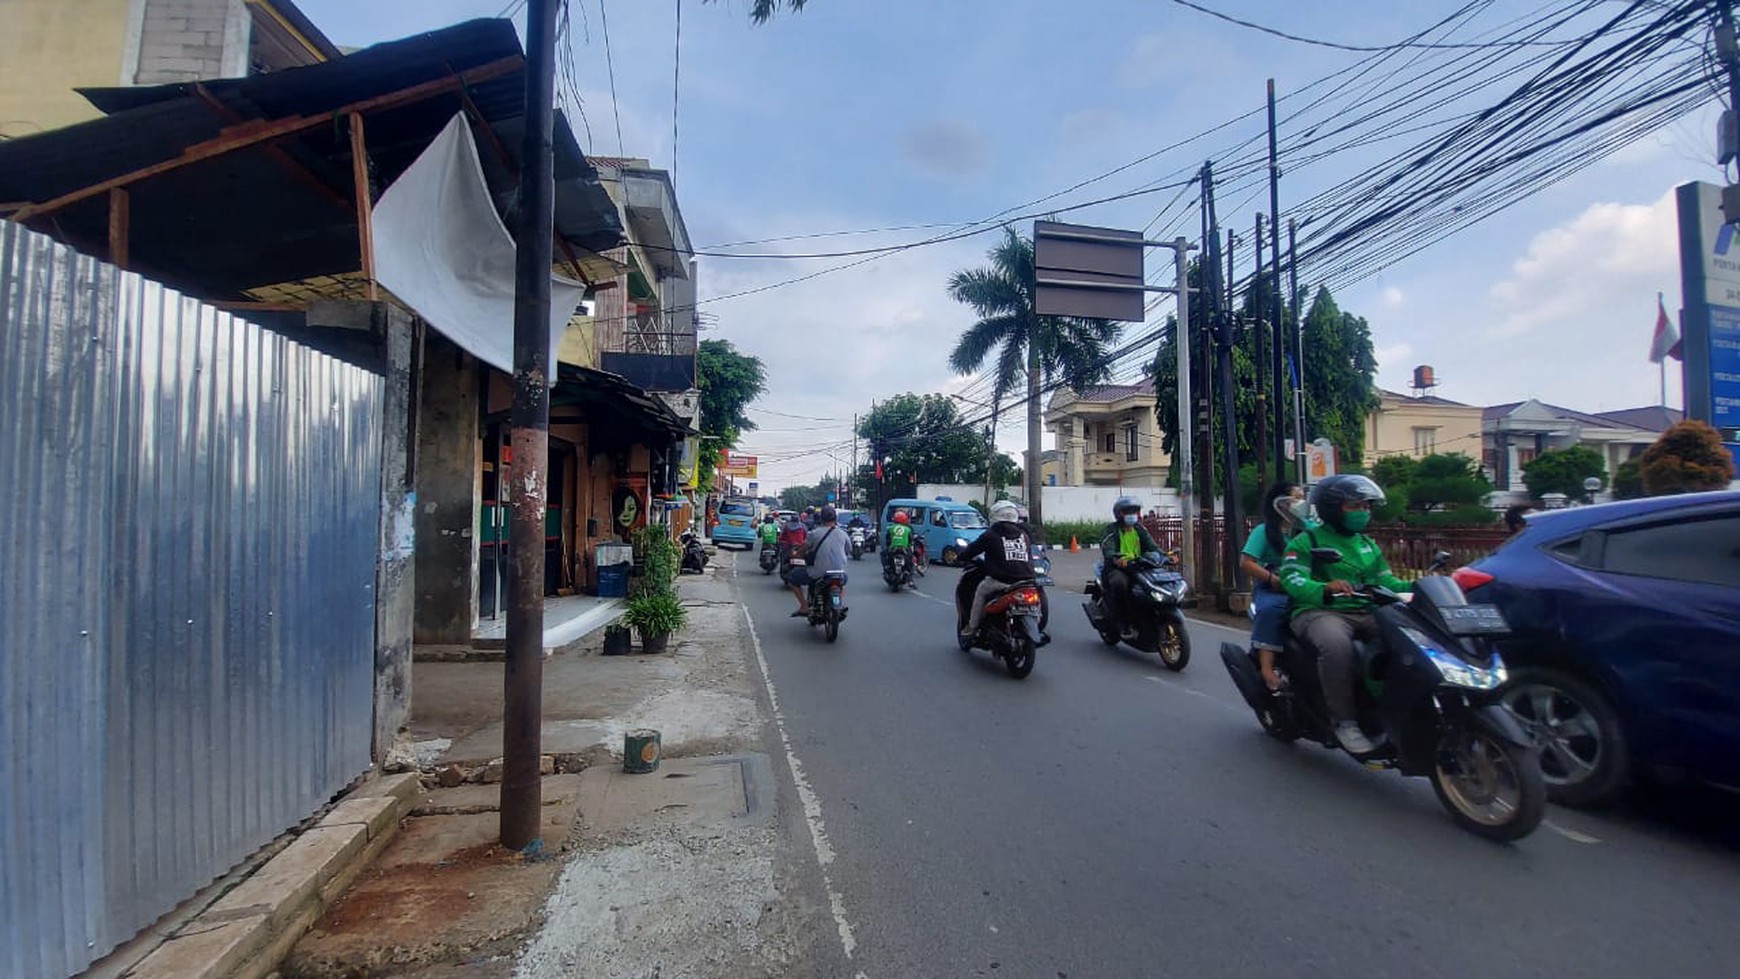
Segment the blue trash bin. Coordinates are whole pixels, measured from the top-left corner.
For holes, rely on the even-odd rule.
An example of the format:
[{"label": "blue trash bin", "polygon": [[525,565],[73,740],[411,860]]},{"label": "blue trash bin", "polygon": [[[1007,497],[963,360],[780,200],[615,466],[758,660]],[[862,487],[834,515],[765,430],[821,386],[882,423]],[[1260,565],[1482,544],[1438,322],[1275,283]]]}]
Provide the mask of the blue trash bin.
[{"label": "blue trash bin", "polygon": [[601,566],[598,570],[598,597],[626,597],[631,564],[624,564]]}]

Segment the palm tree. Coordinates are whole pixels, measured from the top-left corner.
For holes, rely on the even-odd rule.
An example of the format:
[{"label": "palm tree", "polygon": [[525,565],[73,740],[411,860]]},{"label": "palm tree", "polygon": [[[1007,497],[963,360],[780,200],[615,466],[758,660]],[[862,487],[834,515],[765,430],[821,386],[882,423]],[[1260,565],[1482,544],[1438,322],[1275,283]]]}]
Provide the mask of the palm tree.
[{"label": "palm tree", "polygon": [[[805,4],[806,0],[753,0],[751,11],[752,22],[758,25],[765,23],[774,15],[781,6],[789,7],[793,13],[801,11]],[[705,0],[706,3],[713,0]]]},{"label": "palm tree", "polygon": [[1025,471],[1026,494],[1033,524],[1042,523],[1040,484],[1042,381],[1059,380],[1077,389],[1105,380],[1110,370],[1110,347],[1120,333],[1120,325],[1107,320],[1038,315],[1035,310],[1035,274],[1032,242],[1006,226],[1003,240],[988,253],[989,267],[956,271],[948,282],[950,297],[973,308],[980,319],[962,334],[950,355],[949,366],[959,374],[972,373],[994,355],[993,418],[1004,399],[1024,381],[1027,391],[1028,450]]}]

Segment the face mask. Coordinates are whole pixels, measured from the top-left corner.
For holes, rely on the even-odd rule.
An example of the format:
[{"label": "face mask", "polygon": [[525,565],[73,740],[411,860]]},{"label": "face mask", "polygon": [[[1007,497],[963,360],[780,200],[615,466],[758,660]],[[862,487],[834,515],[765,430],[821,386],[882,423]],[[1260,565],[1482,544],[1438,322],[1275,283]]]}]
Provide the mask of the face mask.
[{"label": "face mask", "polygon": [[1349,511],[1344,514],[1345,523],[1351,532],[1362,532],[1370,524],[1371,516],[1370,511]]},{"label": "face mask", "polygon": [[1138,520],[1138,515],[1134,514],[1125,514],[1122,519],[1123,523],[1128,526],[1133,526],[1137,524]]}]

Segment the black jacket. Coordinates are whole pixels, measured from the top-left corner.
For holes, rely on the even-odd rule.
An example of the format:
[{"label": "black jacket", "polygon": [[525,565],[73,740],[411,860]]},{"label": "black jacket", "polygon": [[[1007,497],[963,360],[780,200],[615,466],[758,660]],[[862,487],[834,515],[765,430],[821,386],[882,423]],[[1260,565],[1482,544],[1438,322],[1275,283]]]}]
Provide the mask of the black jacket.
[{"label": "black jacket", "polygon": [[1031,540],[1025,531],[1016,523],[1004,521],[993,524],[962,552],[959,559],[964,563],[981,554],[985,556],[984,568],[990,577],[1006,584],[1036,578],[1031,559]]}]

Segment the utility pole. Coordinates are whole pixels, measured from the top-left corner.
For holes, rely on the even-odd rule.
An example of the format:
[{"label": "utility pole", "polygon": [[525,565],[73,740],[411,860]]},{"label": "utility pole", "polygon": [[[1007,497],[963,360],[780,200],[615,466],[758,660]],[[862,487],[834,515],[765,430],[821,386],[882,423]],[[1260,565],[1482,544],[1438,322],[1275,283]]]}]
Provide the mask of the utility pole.
[{"label": "utility pole", "polygon": [[504,692],[503,771],[500,793],[500,842],[506,850],[521,851],[538,843],[541,818],[541,716],[545,551],[543,547],[547,492],[552,250],[554,230],[553,146],[554,40],[558,0],[530,0],[527,11],[527,57],[515,269],[514,390],[511,413],[512,450]]},{"label": "utility pole", "polygon": [[1211,225],[1208,204],[1213,188],[1212,163],[1205,163],[1201,176],[1203,205],[1200,209],[1203,250],[1200,274],[1205,305],[1201,332],[1202,352],[1193,367],[1199,370],[1195,412],[1198,507],[1193,531],[1198,537],[1199,577],[1195,587],[1199,595],[1216,594],[1219,588],[1219,562],[1214,558],[1213,513],[1213,432],[1212,411],[1214,384],[1214,324],[1218,318],[1221,301],[1219,282],[1219,230]]},{"label": "utility pole", "polygon": [[[1274,343],[1271,363],[1272,399],[1274,414],[1274,438],[1272,452],[1277,480],[1286,467],[1284,390],[1282,382],[1284,321],[1281,294],[1281,262],[1280,258],[1278,186],[1279,176],[1275,84],[1272,78],[1267,83],[1271,264],[1273,275],[1273,288],[1271,292],[1271,318]],[[1271,450],[1265,446],[1259,449],[1259,454]]]},{"label": "utility pole", "polygon": [[1188,241],[1180,235],[1174,241],[1177,312],[1174,347],[1176,357],[1177,407],[1176,457],[1174,461],[1179,473],[1183,573],[1188,582],[1197,568],[1197,552],[1193,530],[1195,506],[1192,442],[1191,350],[1190,286],[1188,276]]},{"label": "utility pole", "polygon": [[857,484],[859,477],[858,454],[858,417],[855,412],[853,420],[853,428],[851,478],[850,489],[846,498],[849,505],[856,507]]},{"label": "utility pole", "polygon": [[[1232,235],[1229,231],[1228,276],[1228,297],[1215,322],[1216,364],[1216,384],[1220,398],[1222,422],[1222,465],[1223,530],[1220,537],[1221,573],[1219,605],[1222,609],[1230,608],[1229,595],[1238,587],[1238,570],[1235,561],[1236,548],[1232,540],[1242,524],[1238,494],[1238,461],[1237,428],[1234,398],[1232,359],[1234,320],[1230,296],[1232,264]],[[1204,205],[1213,240],[1218,240],[1218,224],[1211,184],[1205,180]]]},{"label": "utility pole", "polygon": [[[1261,288],[1264,282],[1264,215],[1260,212],[1256,215],[1254,243],[1255,264],[1252,282],[1253,298],[1257,300],[1253,311],[1252,326],[1256,337],[1254,363],[1255,370],[1257,427],[1256,436],[1256,470],[1258,486],[1266,489],[1269,481],[1267,460],[1270,441],[1268,382],[1269,369],[1268,332]],[[1277,464],[1276,473],[1278,478],[1281,469]]]},{"label": "utility pole", "polygon": [[984,496],[983,500],[988,510],[992,502],[993,473],[997,455],[996,438],[1000,400],[994,392],[990,425],[986,432],[987,450],[987,457]]},{"label": "utility pole", "polygon": [[1288,248],[1289,294],[1292,301],[1294,322],[1292,333],[1293,373],[1293,413],[1294,419],[1296,480],[1302,485],[1306,482],[1307,456],[1305,445],[1304,374],[1302,327],[1305,315],[1298,284],[1296,223],[1291,217],[1288,222]]}]

